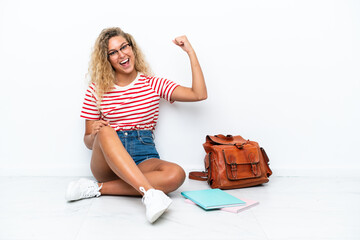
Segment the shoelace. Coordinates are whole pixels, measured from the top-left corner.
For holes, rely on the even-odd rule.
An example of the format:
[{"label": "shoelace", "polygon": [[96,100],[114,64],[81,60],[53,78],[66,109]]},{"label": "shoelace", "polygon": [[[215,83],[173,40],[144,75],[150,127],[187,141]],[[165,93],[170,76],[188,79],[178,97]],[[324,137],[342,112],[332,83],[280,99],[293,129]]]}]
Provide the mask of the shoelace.
[{"label": "shoelace", "polygon": [[148,194],[152,194],[152,191],[149,192],[150,188],[148,191],[144,191],[146,190],[142,187],[140,187],[139,190],[144,193],[143,198],[142,196],[142,201],[145,205],[148,196],[150,195]]},{"label": "shoelace", "polygon": [[87,187],[83,193],[82,192],[82,197],[86,197],[85,198],[96,196],[97,197],[101,195],[102,194],[98,191],[102,188],[103,184],[103,182],[100,187],[96,186],[98,184],[94,183],[95,184],[91,186],[87,186]]}]

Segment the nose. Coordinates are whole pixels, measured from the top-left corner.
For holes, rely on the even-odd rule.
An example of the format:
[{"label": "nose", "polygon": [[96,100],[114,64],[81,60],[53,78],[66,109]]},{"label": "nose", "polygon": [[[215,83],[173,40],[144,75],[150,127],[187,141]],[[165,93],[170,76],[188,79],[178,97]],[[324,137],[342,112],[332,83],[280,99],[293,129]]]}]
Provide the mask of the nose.
[{"label": "nose", "polygon": [[121,58],[122,58],[126,55],[121,51],[119,49],[118,53],[118,57]]}]

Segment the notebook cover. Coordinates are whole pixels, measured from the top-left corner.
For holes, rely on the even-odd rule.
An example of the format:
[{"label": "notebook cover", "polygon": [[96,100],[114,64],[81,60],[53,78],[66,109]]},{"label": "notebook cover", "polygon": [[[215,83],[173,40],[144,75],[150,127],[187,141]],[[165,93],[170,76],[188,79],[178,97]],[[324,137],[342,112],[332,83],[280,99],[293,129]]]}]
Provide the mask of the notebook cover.
[{"label": "notebook cover", "polygon": [[217,209],[226,207],[230,207],[242,205],[245,205],[246,203],[238,198],[235,197],[226,192],[219,189],[204,189],[206,190],[185,191],[180,193],[184,196],[189,199],[206,210],[213,209]]},{"label": "notebook cover", "polygon": [[[238,213],[240,212],[248,209],[259,204],[259,202],[257,201],[241,198],[243,199],[240,199],[247,203],[246,204],[241,206],[230,207],[220,208],[220,210],[234,213]],[[185,202],[195,205],[197,204],[195,203],[189,199],[185,199]]]}]

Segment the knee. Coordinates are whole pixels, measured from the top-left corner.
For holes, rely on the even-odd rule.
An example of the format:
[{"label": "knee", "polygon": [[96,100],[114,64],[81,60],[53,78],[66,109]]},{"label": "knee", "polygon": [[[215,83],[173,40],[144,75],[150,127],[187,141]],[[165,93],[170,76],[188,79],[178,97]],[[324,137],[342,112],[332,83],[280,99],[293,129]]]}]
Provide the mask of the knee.
[{"label": "knee", "polygon": [[186,174],[182,167],[176,164],[173,164],[169,170],[166,179],[166,181],[168,188],[166,192],[170,192],[174,191],[180,187],[184,182],[186,177]]},{"label": "knee", "polygon": [[116,133],[114,129],[112,127],[108,126],[103,126],[105,127],[101,127],[97,134],[97,137],[100,138],[108,136],[109,134],[113,134]]},{"label": "knee", "polygon": [[182,167],[178,166],[180,165],[175,165],[173,169],[172,170],[172,177],[171,177],[174,182],[179,182],[181,186],[181,184],[185,181],[186,176],[185,172]]},{"label": "knee", "polygon": [[110,132],[114,132],[115,131],[112,127],[108,126],[105,126],[101,127],[98,133],[99,134],[105,134]]}]

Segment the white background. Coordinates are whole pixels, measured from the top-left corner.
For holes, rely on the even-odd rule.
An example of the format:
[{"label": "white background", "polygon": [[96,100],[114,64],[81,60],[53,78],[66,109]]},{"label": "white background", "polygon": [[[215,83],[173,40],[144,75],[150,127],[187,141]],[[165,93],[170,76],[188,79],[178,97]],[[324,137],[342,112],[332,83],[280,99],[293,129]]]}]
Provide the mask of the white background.
[{"label": "white background", "polygon": [[0,99],[1,105],[0,132],[0,175],[38,175],[42,176],[67,175],[90,175],[89,162],[91,152],[83,145],[84,120],[79,117],[85,89],[89,80],[86,76],[90,54],[96,38],[103,28],[117,26],[133,35],[144,52],[156,76],[166,77],[185,86],[191,86],[191,72],[187,55],[170,40],[186,33],[196,51],[204,72],[208,89],[208,100],[197,103],[174,103],[161,102],[160,119],[155,133],[158,150],[163,159],[178,163],[187,169],[203,169],[204,151],[202,147],[206,134],[239,134],[245,138],[258,141],[267,151],[275,175],[285,176],[298,175],[356,175],[360,169],[359,139],[360,101],[360,1],[337,0],[285,1],[198,1],[194,0],[176,1],[50,1],[0,0]]}]

